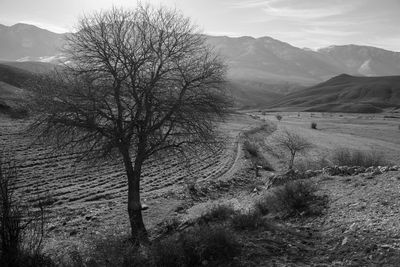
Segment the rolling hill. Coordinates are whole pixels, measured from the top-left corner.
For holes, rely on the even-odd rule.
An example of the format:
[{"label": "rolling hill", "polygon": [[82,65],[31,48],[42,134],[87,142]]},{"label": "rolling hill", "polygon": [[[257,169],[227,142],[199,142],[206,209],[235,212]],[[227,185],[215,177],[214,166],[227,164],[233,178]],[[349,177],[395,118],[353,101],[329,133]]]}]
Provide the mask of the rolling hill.
[{"label": "rolling hill", "polygon": [[343,74],[316,85],[290,94],[276,101],[268,107],[275,108],[289,108],[306,111],[333,112],[344,112],[373,113],[380,112],[385,109],[400,109],[400,76],[366,77],[359,77]]},{"label": "rolling hill", "polygon": [[26,101],[27,93],[23,88],[33,79],[35,75],[39,73],[43,73],[51,70],[55,66],[49,63],[33,62],[0,62],[0,113],[4,113],[9,114],[19,111],[25,110],[25,105]]}]

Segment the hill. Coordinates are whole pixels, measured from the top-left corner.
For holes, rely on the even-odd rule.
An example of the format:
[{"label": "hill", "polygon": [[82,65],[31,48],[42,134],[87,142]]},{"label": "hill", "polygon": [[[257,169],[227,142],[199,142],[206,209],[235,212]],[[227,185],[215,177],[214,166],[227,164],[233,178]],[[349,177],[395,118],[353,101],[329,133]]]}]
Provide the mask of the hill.
[{"label": "hill", "polygon": [[43,73],[50,70],[55,66],[47,63],[35,62],[0,62],[0,113],[4,113],[16,116],[15,112],[26,112],[24,107],[27,94],[27,92],[23,89],[30,80],[34,78],[35,74],[39,73]]},{"label": "hill", "polygon": [[384,109],[393,108],[400,108],[400,76],[366,77],[358,77],[342,74],[317,85],[295,92],[277,100],[274,104],[270,105],[271,108],[283,107],[290,108],[294,108],[306,111],[335,112],[344,112],[373,113],[380,112]]}]

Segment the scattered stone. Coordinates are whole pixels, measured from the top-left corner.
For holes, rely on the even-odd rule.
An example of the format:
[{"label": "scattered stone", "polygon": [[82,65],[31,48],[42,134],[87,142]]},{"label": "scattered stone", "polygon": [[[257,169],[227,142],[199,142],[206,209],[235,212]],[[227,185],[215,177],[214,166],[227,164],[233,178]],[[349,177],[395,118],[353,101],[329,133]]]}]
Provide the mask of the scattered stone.
[{"label": "scattered stone", "polygon": [[75,236],[79,233],[78,232],[77,230],[73,230],[70,232],[70,236]]},{"label": "scattered stone", "polygon": [[396,165],[389,167],[389,171],[396,171],[400,170],[400,167]]},{"label": "scattered stone", "polygon": [[378,168],[376,169],[374,169],[372,173],[374,175],[378,175],[384,173]]}]

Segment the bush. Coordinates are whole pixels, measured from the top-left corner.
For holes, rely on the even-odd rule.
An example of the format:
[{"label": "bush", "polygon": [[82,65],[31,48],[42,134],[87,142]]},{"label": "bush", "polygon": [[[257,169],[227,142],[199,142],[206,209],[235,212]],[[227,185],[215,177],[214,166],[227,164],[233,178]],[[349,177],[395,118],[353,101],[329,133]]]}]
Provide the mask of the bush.
[{"label": "bush", "polygon": [[269,171],[273,171],[274,169],[265,157],[259,150],[258,146],[254,143],[247,140],[246,140],[243,145],[244,145],[244,149],[247,157],[249,157],[254,165],[257,167],[260,166],[265,170]]},{"label": "bush", "polygon": [[[131,266],[135,267],[146,266],[151,266],[150,262],[149,253],[144,247],[139,248],[130,241],[128,237],[109,235],[104,238],[100,238],[92,241],[93,251],[92,257],[89,266]],[[70,253],[73,261],[73,266],[83,266],[83,261],[82,256],[75,250],[74,253]],[[66,265],[66,263],[62,263],[60,264]]]},{"label": "bush", "polygon": [[211,227],[203,225],[191,229],[179,235],[167,238],[155,244],[152,249],[152,257],[154,260],[154,265],[166,267],[173,266],[200,266],[209,263],[209,266],[219,266],[222,264],[231,262],[240,252],[241,246],[232,233],[223,227]]},{"label": "bush", "polygon": [[316,122],[312,122],[311,125],[311,129],[317,129],[317,123]]},{"label": "bush", "polygon": [[282,120],[282,116],[279,114],[277,114],[276,117],[278,121],[281,121]]},{"label": "bush", "polygon": [[239,213],[232,217],[232,225],[234,229],[239,230],[253,230],[265,225],[265,222],[262,217],[263,214],[257,209],[243,213]]},{"label": "bush", "polygon": [[281,187],[275,189],[272,194],[267,195],[259,202],[258,207],[264,207],[265,210],[268,206],[270,211],[278,213],[282,213],[285,217],[289,216],[304,215],[317,215],[321,213],[326,204],[326,198],[318,196],[316,194],[317,189],[315,185],[308,181],[293,181],[287,183]]},{"label": "bush", "polygon": [[269,204],[270,204],[269,202],[271,198],[269,195],[266,195],[260,199],[259,200],[255,202],[254,207],[261,215],[266,215],[270,213],[271,212],[271,208]]},{"label": "bush", "polygon": [[383,154],[375,151],[352,150],[345,148],[338,148],[333,152],[332,159],[333,163],[340,166],[360,166],[365,167],[378,166],[389,165]]},{"label": "bush", "polygon": [[219,222],[226,221],[230,218],[231,218],[234,213],[235,215],[235,211],[232,205],[222,204],[218,205],[215,205],[211,207],[208,211],[204,213],[197,219],[200,224],[204,223],[215,222]]},{"label": "bush", "polygon": [[245,151],[249,157],[257,157],[259,154],[258,148],[256,144],[247,140],[243,142],[243,147]]},{"label": "bush", "polygon": [[31,201],[39,202],[34,205],[20,198],[15,197],[16,183],[18,179],[17,172],[14,161],[10,159],[9,155],[3,158],[3,155],[0,155],[0,246],[1,253],[0,258],[0,266],[47,266],[51,265],[51,261],[46,257],[41,254],[45,225],[45,206],[41,203],[41,198],[37,197]]}]

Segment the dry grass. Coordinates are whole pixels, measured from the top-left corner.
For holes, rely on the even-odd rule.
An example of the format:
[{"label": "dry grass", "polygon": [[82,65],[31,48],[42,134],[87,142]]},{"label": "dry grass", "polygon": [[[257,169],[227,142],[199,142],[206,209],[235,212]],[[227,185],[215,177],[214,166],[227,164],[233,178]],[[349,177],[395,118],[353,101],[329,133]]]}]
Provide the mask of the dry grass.
[{"label": "dry grass", "polygon": [[374,151],[351,150],[347,148],[338,148],[333,152],[332,159],[333,163],[340,166],[360,166],[364,167],[377,166],[381,166],[388,165],[388,161],[387,161],[382,153]]}]

